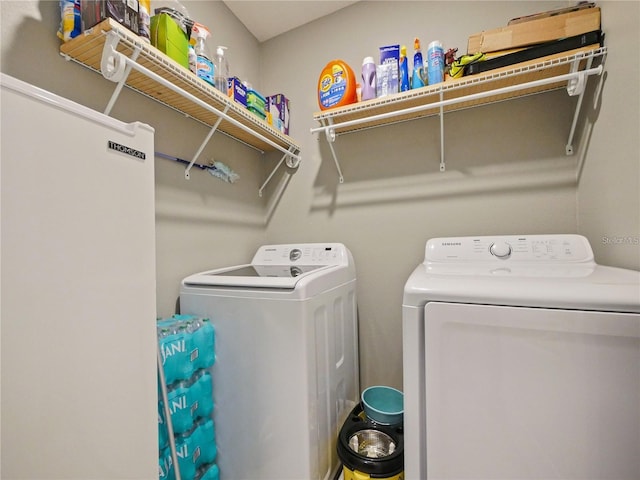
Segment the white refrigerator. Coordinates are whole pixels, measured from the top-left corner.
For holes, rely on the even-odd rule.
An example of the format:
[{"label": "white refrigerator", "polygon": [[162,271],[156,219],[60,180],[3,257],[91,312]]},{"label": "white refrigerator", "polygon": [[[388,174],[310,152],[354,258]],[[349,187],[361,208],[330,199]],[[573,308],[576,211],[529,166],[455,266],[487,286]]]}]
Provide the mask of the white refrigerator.
[{"label": "white refrigerator", "polygon": [[0,477],[4,479],[158,479],[157,390],[155,311],[154,129],[140,122],[126,124],[1,73],[0,237],[1,433]]}]

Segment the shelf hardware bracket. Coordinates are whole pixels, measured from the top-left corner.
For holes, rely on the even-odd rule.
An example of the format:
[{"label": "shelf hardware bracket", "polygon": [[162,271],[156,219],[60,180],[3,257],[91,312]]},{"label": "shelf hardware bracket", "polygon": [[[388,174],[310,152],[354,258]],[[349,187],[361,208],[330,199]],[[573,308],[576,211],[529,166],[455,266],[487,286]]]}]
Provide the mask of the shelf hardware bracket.
[{"label": "shelf hardware bracket", "polygon": [[444,94],[441,86],[440,88],[439,96],[440,98],[439,116],[440,124],[440,172],[445,172],[444,146]]},{"label": "shelf hardware bracket", "polygon": [[294,148],[293,146],[289,148],[289,152],[284,154],[276,166],[262,185],[258,191],[259,197],[262,197],[264,190],[266,186],[270,181],[275,173],[280,167],[282,163],[286,161],[286,165],[292,168],[297,168],[299,164],[300,159],[293,156],[294,152]]},{"label": "shelf hardware bracket", "polygon": [[226,114],[229,107],[226,106],[220,117],[219,117],[211,128],[208,134],[204,140],[201,144],[190,163],[185,170],[185,179],[190,180],[190,171],[196,161],[208,143]]},{"label": "shelf hardware bracket", "polygon": [[339,176],[339,183],[344,183],[344,179],[337,156],[334,146],[335,141],[336,137],[335,129],[330,127],[333,125],[333,119],[329,118],[327,122],[328,122],[328,128],[325,129],[325,135],[332,154],[333,159]]},{"label": "shelf hardware bracket", "polygon": [[[132,69],[131,65],[126,61],[126,57],[121,53],[116,51],[119,40],[118,35],[113,32],[109,32],[105,41],[101,61],[101,72],[104,78],[113,82],[118,83],[105,109],[104,114],[109,116],[121,92]],[[140,53],[140,48],[135,48],[130,59],[131,61],[135,62]]]},{"label": "shelf hardware bracket", "polygon": [[[582,103],[584,97],[585,89],[588,77],[584,71],[578,72],[579,68],[579,60],[575,60],[571,66],[570,73],[573,74],[577,72],[577,76],[570,79],[567,84],[567,92],[569,96],[578,96],[569,135],[565,149],[566,156],[574,155],[573,141]],[[593,57],[588,57],[587,64],[585,70],[589,70],[591,69]],[[603,66],[599,65],[600,70],[598,74],[601,75]]]}]

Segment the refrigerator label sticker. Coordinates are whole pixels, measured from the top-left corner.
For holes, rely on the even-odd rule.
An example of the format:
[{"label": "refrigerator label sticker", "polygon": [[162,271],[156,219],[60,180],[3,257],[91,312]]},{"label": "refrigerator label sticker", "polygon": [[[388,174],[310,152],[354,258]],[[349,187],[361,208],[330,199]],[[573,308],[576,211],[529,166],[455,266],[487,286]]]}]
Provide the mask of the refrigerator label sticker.
[{"label": "refrigerator label sticker", "polygon": [[124,154],[129,155],[135,158],[138,158],[144,160],[146,159],[146,154],[143,152],[124,145],[122,145],[112,141],[108,141],[108,149],[117,151]]}]

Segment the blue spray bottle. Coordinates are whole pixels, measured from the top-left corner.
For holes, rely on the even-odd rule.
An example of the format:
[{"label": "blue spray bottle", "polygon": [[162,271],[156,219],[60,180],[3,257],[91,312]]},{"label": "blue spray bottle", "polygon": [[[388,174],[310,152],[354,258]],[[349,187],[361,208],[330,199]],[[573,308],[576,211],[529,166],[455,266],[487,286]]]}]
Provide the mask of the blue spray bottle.
[{"label": "blue spray bottle", "polygon": [[425,73],[424,68],[423,59],[420,46],[420,41],[417,37],[414,40],[414,61],[412,78],[411,83],[411,89],[414,89],[426,86],[425,77]]},{"label": "blue spray bottle", "polygon": [[400,83],[400,91],[406,91],[410,89],[408,70],[407,50],[405,45],[402,45],[400,51],[399,65]]}]

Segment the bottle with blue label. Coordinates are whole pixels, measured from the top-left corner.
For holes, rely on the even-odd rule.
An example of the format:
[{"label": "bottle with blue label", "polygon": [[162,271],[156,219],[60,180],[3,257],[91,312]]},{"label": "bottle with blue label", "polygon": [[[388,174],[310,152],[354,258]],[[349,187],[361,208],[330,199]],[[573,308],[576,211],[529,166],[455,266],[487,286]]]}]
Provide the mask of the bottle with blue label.
[{"label": "bottle with blue label", "polygon": [[434,41],[429,44],[427,52],[427,60],[428,84],[431,85],[442,82],[444,79],[444,71],[445,63],[443,45],[438,41]]},{"label": "bottle with blue label", "polygon": [[196,59],[196,72],[198,77],[201,78],[213,86],[215,86],[214,75],[215,73],[211,55],[207,46],[206,41],[210,34],[209,30],[203,25],[196,22],[193,26],[192,33],[196,41],[195,49]]},{"label": "bottle with blue label", "polygon": [[411,81],[411,89],[414,89],[426,86],[426,77],[421,49],[420,41],[419,38],[414,38],[414,54],[413,71]]},{"label": "bottle with blue label", "polygon": [[406,91],[410,89],[409,77],[408,73],[409,67],[408,69],[407,47],[403,44],[400,49],[399,66],[400,88],[400,92]]}]

